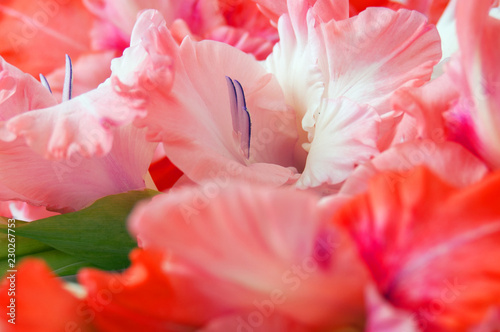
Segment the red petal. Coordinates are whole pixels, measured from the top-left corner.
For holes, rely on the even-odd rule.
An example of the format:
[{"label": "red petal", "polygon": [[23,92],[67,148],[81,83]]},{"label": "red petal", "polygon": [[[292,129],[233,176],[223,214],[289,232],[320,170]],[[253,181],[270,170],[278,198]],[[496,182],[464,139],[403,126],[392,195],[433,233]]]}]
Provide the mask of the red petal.
[{"label": "red petal", "polygon": [[[0,288],[0,301],[3,313],[0,322],[0,331],[30,332],[34,331],[41,332],[68,331],[90,331],[85,318],[79,312],[81,301],[63,288],[63,283],[58,279],[54,275],[44,261],[32,259],[26,259],[19,266],[16,273],[7,273],[7,278],[14,276],[14,278],[6,279],[4,278]],[[8,308],[11,303],[14,298],[15,309]],[[14,318],[15,310],[15,325],[7,321]]]},{"label": "red petal", "polygon": [[367,193],[359,196],[345,206],[337,216],[350,231],[358,245],[358,250],[368,266],[380,291],[394,306],[413,312],[421,328],[426,328],[430,331],[465,331],[482,320],[490,307],[500,303],[500,200],[500,173],[495,174],[466,189],[456,189],[444,183],[424,168],[417,168],[403,181],[392,187],[388,180],[395,173],[383,173],[374,178]]}]

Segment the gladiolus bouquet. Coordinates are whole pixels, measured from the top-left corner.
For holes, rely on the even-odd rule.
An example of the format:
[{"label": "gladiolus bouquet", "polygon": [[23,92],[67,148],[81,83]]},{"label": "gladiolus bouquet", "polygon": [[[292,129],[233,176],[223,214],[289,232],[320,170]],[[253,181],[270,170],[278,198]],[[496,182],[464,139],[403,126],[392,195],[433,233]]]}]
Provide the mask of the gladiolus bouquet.
[{"label": "gladiolus bouquet", "polygon": [[497,0],[136,0],[7,0],[0,3],[0,275],[0,331],[53,332],[85,331],[218,332],[491,332],[500,331],[500,9]]}]

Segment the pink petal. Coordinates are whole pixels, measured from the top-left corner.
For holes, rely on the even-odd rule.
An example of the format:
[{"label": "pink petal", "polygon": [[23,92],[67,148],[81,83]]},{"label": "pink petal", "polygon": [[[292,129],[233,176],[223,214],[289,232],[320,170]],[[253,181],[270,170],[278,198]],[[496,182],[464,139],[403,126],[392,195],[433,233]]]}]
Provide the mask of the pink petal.
[{"label": "pink petal", "polygon": [[89,205],[97,199],[108,195],[120,193],[135,189],[139,190],[145,187],[143,177],[146,173],[156,145],[145,141],[145,131],[130,126],[111,131],[111,137],[115,142],[106,156],[98,158],[85,158],[75,152],[68,160],[54,161],[47,160],[27,146],[21,138],[11,142],[0,142],[0,200],[18,200],[27,202],[36,206],[45,206],[51,210],[65,212],[78,210]]},{"label": "pink petal", "polygon": [[366,164],[362,165],[356,169],[342,187],[341,193],[353,195],[359,194],[365,192],[368,188],[369,180],[376,174],[387,171],[400,172],[401,176],[387,176],[387,184],[394,187],[399,183],[406,181],[407,178],[412,176],[413,169],[417,166],[425,165],[443,180],[452,185],[459,187],[464,187],[479,181],[488,173],[488,169],[484,163],[457,143],[447,142],[437,143],[427,139],[409,142],[397,145],[385,151]]},{"label": "pink petal", "polygon": [[95,90],[53,107],[28,112],[13,118],[6,122],[5,128],[17,137],[25,139],[27,145],[44,157],[57,160],[68,159],[77,154],[86,157],[106,155],[110,151],[113,140],[113,134],[110,128],[110,124],[121,124],[130,121],[128,112],[139,111],[135,110],[127,111],[130,109],[129,100],[123,98],[114,91],[108,83]]},{"label": "pink petal", "polygon": [[290,12],[281,16],[278,23],[278,29],[280,40],[275,46],[270,56],[266,59],[265,64],[267,70],[276,76],[284,92],[286,103],[294,109],[297,118],[296,125],[299,136],[295,150],[295,165],[300,172],[305,166],[306,154],[301,145],[309,141],[306,130],[314,125],[311,114],[307,119],[303,119],[308,110],[310,114],[317,111],[324,93],[325,85],[325,78],[319,67],[317,52],[320,48],[318,36],[315,32],[316,19],[314,18],[313,11],[306,2],[296,2],[289,1],[287,10]]},{"label": "pink petal", "polygon": [[428,24],[424,16],[414,11],[400,10],[396,12],[385,8],[369,8],[349,20],[337,21],[332,20],[325,25],[321,25],[325,41],[325,50],[328,60],[329,83],[328,94],[330,98],[345,96],[359,103],[367,103],[376,108],[379,113],[384,113],[390,110],[389,98],[396,89],[407,86],[419,86],[429,80],[431,75],[433,66],[440,60],[441,53],[439,36],[434,26]]},{"label": "pink petal", "polygon": [[[35,109],[49,107],[57,104],[56,100],[44,86],[43,86],[30,75],[24,73],[17,68],[8,63],[0,56],[0,127],[2,127],[2,122],[27,111]],[[0,128],[0,139],[6,139],[6,137],[2,137],[2,129]]]},{"label": "pink petal", "polygon": [[[155,249],[170,253],[175,264],[165,270],[174,278],[191,278],[192,287],[185,291],[207,300],[191,304],[196,307],[202,307],[214,317],[230,311],[241,313],[255,310],[255,303],[281,302],[276,307],[275,313],[290,317],[302,324],[320,327],[332,327],[355,322],[360,312],[360,288],[365,279],[363,271],[352,254],[349,242],[331,226],[326,226],[331,217],[317,206],[318,199],[314,194],[287,189],[273,189],[243,184],[239,186],[210,182],[200,187],[186,188],[155,197],[150,203],[139,206],[130,217],[130,228],[137,237],[141,246],[147,250]],[[286,301],[280,302],[276,297],[286,297]],[[303,273],[301,278],[295,273]]]},{"label": "pink petal", "polygon": [[[308,7],[314,8],[314,13],[325,22],[326,22],[332,19],[339,20],[347,19],[349,16],[349,2],[345,0],[310,0],[308,1],[302,1],[302,3],[308,4]],[[281,15],[289,13],[289,8],[295,5],[296,1],[284,0],[254,0],[268,17],[276,23]]]},{"label": "pink petal", "polygon": [[457,20],[457,30],[461,54],[462,74],[462,80],[458,82],[462,87],[465,101],[474,106],[475,112],[471,114],[475,125],[475,130],[481,142],[480,146],[481,154],[494,168],[500,168],[500,136],[497,129],[500,123],[500,116],[498,115],[500,106],[500,67],[497,60],[500,55],[498,49],[492,46],[500,43],[500,20],[490,16],[489,12],[493,1],[483,0],[472,5],[466,2],[458,2],[456,10]]},{"label": "pink petal", "polygon": [[392,107],[396,110],[401,111],[406,113],[415,119],[417,123],[417,136],[406,136],[404,140],[410,140],[416,138],[431,139],[435,141],[446,139],[446,125],[442,114],[449,110],[459,96],[458,92],[453,83],[449,75],[443,75],[420,87],[404,89],[398,90],[394,95],[392,102]]},{"label": "pink petal", "polygon": [[377,154],[376,142],[378,131],[379,116],[369,105],[359,105],[345,98],[338,100],[325,100],[318,112],[312,140],[308,148],[309,152],[305,168],[297,184],[299,188],[315,187],[324,184],[337,184],[345,180],[358,164],[364,163]]}]

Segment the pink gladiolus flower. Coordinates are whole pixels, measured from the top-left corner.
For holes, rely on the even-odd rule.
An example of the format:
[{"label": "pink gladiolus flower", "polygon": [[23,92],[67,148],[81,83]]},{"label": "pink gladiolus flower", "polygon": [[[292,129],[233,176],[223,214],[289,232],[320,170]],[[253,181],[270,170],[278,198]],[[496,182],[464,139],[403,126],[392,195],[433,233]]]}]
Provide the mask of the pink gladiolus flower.
[{"label": "pink gladiolus flower", "polygon": [[288,14],[283,14],[278,23],[280,41],[266,61],[266,65],[277,77],[283,89],[287,103],[296,111],[299,140],[295,155],[297,168],[304,171],[298,182],[298,187],[316,187],[322,185],[335,185],[343,182],[358,164],[365,162],[378,153],[381,136],[391,136],[395,115],[388,102],[395,91],[404,87],[421,85],[429,79],[433,67],[440,58],[439,37],[434,27],[428,25],[424,16],[407,10],[394,11],[386,8],[370,8],[349,19],[346,5],[343,14],[338,8],[331,8],[326,12],[321,10],[325,5],[324,1],[318,1],[310,8],[306,2],[288,1]]}]

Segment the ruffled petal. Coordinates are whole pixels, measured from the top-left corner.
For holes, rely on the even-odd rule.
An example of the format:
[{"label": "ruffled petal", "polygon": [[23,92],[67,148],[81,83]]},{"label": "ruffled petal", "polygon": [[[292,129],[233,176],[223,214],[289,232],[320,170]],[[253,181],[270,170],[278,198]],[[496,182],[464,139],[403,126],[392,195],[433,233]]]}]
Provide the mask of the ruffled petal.
[{"label": "ruffled petal", "polygon": [[18,200],[27,202],[36,206],[45,206],[52,210],[63,212],[75,211],[87,206],[97,199],[109,195],[134,190],[144,189],[145,185],[143,180],[157,144],[145,142],[146,133],[144,129],[139,129],[129,126],[111,131],[111,136],[114,142],[108,154],[102,157],[86,158],[76,152],[68,159],[57,161],[45,159],[26,145],[22,139],[18,139],[12,142],[0,142],[0,200]]},{"label": "ruffled petal", "polygon": [[19,138],[24,138],[28,146],[46,158],[56,160],[68,159],[77,154],[86,158],[94,156],[103,156],[110,152],[113,142],[113,133],[110,125],[123,124],[130,120],[126,109],[130,109],[129,100],[122,98],[108,84],[98,89],[87,93],[71,100],[50,108],[28,112],[6,121],[5,127],[7,131]]},{"label": "ruffled petal", "polygon": [[27,111],[42,108],[49,107],[57,104],[56,100],[47,89],[30,75],[22,72],[17,68],[8,63],[0,56],[0,139],[5,140],[14,138],[8,134],[3,126],[3,122]]},{"label": "ruffled petal", "polygon": [[320,47],[314,28],[316,21],[306,1],[290,2],[288,9],[289,13],[281,16],[278,25],[280,40],[275,46],[272,53],[267,59],[265,63],[267,69],[276,76],[284,92],[287,104],[293,107],[297,113],[298,127],[302,129],[301,121],[308,108],[314,112],[319,106],[325,84],[325,80],[318,64],[318,56],[316,52]]},{"label": "ruffled petal", "polygon": [[321,26],[324,38],[325,52],[328,59],[326,70],[329,74],[328,97],[333,98],[345,96],[359,103],[367,103],[374,107],[381,114],[390,110],[389,100],[393,92],[399,88],[407,86],[419,86],[429,80],[434,66],[441,58],[440,38],[435,27],[428,24],[424,16],[414,11],[403,10],[395,11],[385,8],[368,8],[355,17],[341,21],[333,21]]},{"label": "ruffled petal", "polygon": [[437,142],[428,139],[409,142],[397,145],[385,151],[367,163],[359,166],[346,181],[341,189],[341,193],[345,194],[354,195],[365,192],[368,188],[369,180],[375,175],[382,172],[391,171],[401,174],[398,176],[387,176],[388,185],[395,186],[397,183],[402,182],[412,175],[412,170],[418,166],[424,165],[441,178],[441,180],[458,187],[464,187],[480,181],[488,172],[488,168],[483,162],[460,145],[450,142]]},{"label": "ruffled petal", "polygon": [[167,92],[172,81],[170,56],[161,53],[163,50],[157,40],[160,33],[157,28],[163,21],[161,15],[154,11],[147,11],[138,19],[137,28],[132,39],[132,46],[126,50],[121,58],[114,59],[111,67],[113,76],[96,89],[58,105],[25,113],[11,119],[4,124],[4,129],[10,134],[8,139],[11,140],[15,137],[24,138],[30,147],[47,158],[58,160],[71,158],[75,153],[85,157],[104,156],[110,151],[113,141],[113,135],[112,128],[126,125],[145,115],[148,98],[148,91],[161,88]]},{"label": "ruffled petal", "polygon": [[416,135],[406,135],[404,138],[406,142],[416,138],[425,139],[430,139],[436,141],[444,140],[447,136],[446,127],[446,123],[443,116],[445,112],[449,110],[455,102],[459,96],[459,92],[455,87],[449,75],[443,75],[420,87],[416,88],[401,89],[396,92],[391,100],[392,108],[398,111],[404,112],[416,120]]},{"label": "ruffled petal", "polygon": [[367,161],[379,153],[376,147],[379,117],[375,110],[367,105],[359,105],[347,99],[343,98],[338,100],[325,100],[318,112],[314,129],[312,142],[306,148],[309,152],[307,158],[306,166],[297,184],[301,188],[314,187],[324,184],[337,184],[345,180],[358,165]]}]

